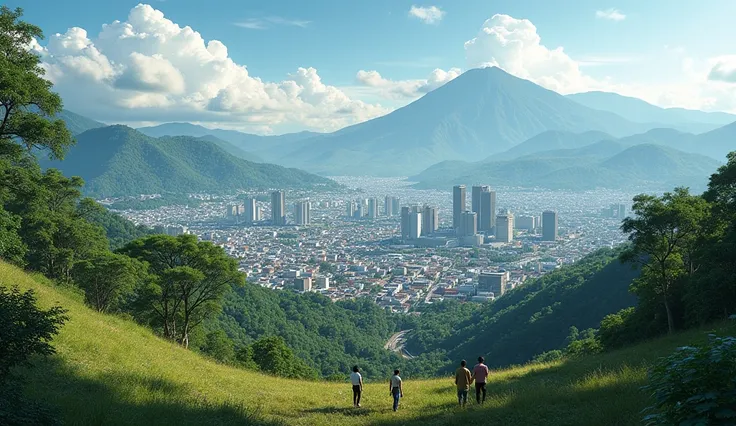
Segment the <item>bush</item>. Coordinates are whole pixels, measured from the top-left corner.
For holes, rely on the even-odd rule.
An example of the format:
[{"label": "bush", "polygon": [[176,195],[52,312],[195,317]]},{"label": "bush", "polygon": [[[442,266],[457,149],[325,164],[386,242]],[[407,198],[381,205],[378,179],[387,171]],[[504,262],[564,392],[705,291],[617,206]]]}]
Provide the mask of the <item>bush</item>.
[{"label": "bush", "polygon": [[537,355],[533,358],[531,362],[535,364],[539,364],[552,362],[557,361],[563,358],[564,354],[561,350],[551,350]]},{"label": "bush", "polygon": [[16,286],[10,290],[4,287],[0,287],[0,385],[8,378],[12,367],[23,364],[33,355],[49,355],[54,353],[54,349],[49,343],[60,327],[66,321],[65,311],[59,307],[54,307],[47,311],[37,309],[35,294],[30,290],[22,294]]},{"label": "bush", "polygon": [[698,347],[689,346],[679,348],[670,356],[659,361],[650,372],[650,384],[643,388],[652,392],[656,403],[645,411],[653,413],[643,418],[646,426],[671,425],[736,425],[736,338],[730,337],[720,338],[710,334],[708,344]]}]

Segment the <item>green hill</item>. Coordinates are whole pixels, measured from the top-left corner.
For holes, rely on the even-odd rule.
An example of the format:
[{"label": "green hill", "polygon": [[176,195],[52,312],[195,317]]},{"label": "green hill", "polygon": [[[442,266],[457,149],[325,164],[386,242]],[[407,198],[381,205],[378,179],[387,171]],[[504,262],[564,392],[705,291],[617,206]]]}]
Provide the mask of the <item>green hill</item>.
[{"label": "green hill", "polygon": [[[465,410],[456,409],[454,386],[449,378],[420,381],[405,377],[405,394],[400,411],[393,414],[385,382],[366,383],[362,410],[351,408],[349,384],[343,383],[292,381],[220,365],[154,336],[151,332],[125,319],[97,313],[84,306],[79,295],[57,287],[40,278],[34,278],[13,267],[0,262],[0,286],[18,285],[22,289],[34,289],[43,307],[59,304],[68,310],[70,319],[53,342],[58,354],[46,359],[35,359],[32,368],[18,371],[26,382],[24,392],[29,399],[50,404],[67,425],[183,425],[206,424],[233,425],[408,425],[412,426],[485,424],[566,426],[615,425],[639,424],[640,412],[651,401],[640,388],[645,382],[646,367],[657,357],[667,355],[676,347],[705,340],[705,330],[687,332],[607,354],[572,361],[530,366],[493,372],[489,384],[490,399],[482,408],[471,405]],[[719,327],[719,333],[734,333],[734,326]]]},{"label": "green hill", "polygon": [[43,166],[59,168],[66,175],[82,176],[86,183],[86,191],[90,194],[101,196],[114,196],[169,192],[177,193],[207,191],[215,192],[243,189],[295,188],[314,187],[332,187],[338,185],[333,181],[298,170],[269,164],[259,164],[237,158],[226,152],[211,141],[188,137],[169,137],[158,139],[149,137],[126,126],[111,126],[90,130],[77,136],[77,144],[71,148],[62,162],[46,161]]},{"label": "green hill", "polygon": [[62,119],[65,123],[67,128],[73,135],[77,135],[89,130],[104,127],[105,124],[96,121],[72,112],[67,110],[62,110],[62,112],[57,115],[57,118]]}]

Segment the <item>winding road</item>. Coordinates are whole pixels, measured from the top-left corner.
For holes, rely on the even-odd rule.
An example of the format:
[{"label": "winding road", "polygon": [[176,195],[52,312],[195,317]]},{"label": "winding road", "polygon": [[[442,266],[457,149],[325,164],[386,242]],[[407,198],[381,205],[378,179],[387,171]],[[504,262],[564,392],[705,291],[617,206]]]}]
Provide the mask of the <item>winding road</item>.
[{"label": "winding road", "polygon": [[411,359],[414,357],[404,349],[406,338],[406,334],[412,330],[403,330],[391,336],[383,348],[399,353],[403,358],[407,359]]}]

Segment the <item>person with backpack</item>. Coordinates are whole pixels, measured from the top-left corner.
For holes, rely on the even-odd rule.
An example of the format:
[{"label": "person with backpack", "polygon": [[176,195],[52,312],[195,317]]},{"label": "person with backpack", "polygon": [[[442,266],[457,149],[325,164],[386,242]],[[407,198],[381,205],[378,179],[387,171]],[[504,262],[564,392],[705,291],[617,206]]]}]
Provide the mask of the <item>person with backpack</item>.
[{"label": "person with backpack", "polygon": [[400,372],[397,368],[390,380],[390,391],[393,398],[393,411],[395,412],[398,410],[400,398],[404,397],[403,390],[403,386],[401,377],[399,376]]},{"label": "person with backpack", "polygon": [[472,380],[471,373],[466,367],[467,364],[465,360],[462,360],[460,364],[460,368],[457,369],[455,375],[455,383],[457,387],[457,393],[459,405],[463,407],[467,404],[467,400],[468,394]]},{"label": "person with backpack", "polygon": [[361,404],[360,404],[363,387],[363,382],[359,367],[357,365],[352,368],[353,371],[350,375],[351,385],[352,383],[353,397],[354,407],[361,407]]},{"label": "person with backpack", "polygon": [[487,379],[489,375],[489,371],[488,367],[484,363],[484,359],[481,355],[478,359],[478,364],[473,368],[472,378],[475,382],[476,396],[476,400],[478,404],[484,403],[486,399],[486,385]]}]

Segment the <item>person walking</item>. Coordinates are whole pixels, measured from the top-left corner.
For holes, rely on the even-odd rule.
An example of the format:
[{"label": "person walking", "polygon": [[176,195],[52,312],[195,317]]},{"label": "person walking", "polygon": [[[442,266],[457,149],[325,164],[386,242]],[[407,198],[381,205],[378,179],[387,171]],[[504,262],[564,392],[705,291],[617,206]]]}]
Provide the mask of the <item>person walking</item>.
[{"label": "person walking", "polygon": [[357,365],[352,368],[353,371],[350,375],[353,393],[353,399],[354,407],[361,407],[361,404],[360,404],[363,387],[363,382],[359,367]]},{"label": "person walking", "polygon": [[461,360],[460,366],[455,373],[455,383],[457,387],[457,393],[459,405],[462,407],[466,406],[468,394],[472,380],[471,373],[466,367],[467,364],[465,360]]},{"label": "person walking", "polygon": [[403,392],[403,386],[401,377],[399,376],[400,372],[397,368],[390,380],[390,391],[393,398],[393,411],[395,412],[398,410],[400,398],[404,397]]},{"label": "person walking", "polygon": [[[474,367],[473,371],[472,378],[475,382],[476,400],[478,404],[484,403],[486,399],[486,385],[487,379],[489,375],[489,371],[488,367],[484,363],[484,359],[481,355],[478,359],[478,364]],[[482,393],[482,399],[480,398]]]}]

